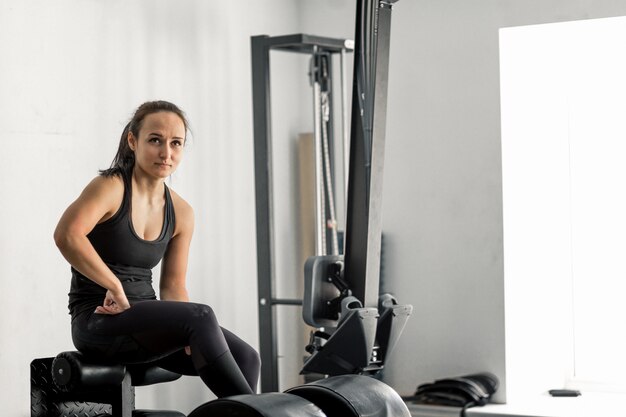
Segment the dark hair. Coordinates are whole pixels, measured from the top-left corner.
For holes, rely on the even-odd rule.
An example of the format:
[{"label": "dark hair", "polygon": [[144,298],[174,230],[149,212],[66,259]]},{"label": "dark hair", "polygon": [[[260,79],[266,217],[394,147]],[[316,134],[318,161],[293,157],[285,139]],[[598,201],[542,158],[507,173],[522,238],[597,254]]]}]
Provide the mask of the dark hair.
[{"label": "dark hair", "polygon": [[176,114],[183,122],[186,133],[189,127],[188,121],[183,111],[174,104],[166,101],[159,100],[146,102],[138,107],[130,121],[123,130],[120,140],[118,150],[111,164],[110,168],[103,170],[99,170],[100,175],[107,177],[130,173],[134,167],[135,161],[135,156],[128,144],[128,133],[131,132],[137,139],[145,117],[151,114],[161,112],[170,112]]}]

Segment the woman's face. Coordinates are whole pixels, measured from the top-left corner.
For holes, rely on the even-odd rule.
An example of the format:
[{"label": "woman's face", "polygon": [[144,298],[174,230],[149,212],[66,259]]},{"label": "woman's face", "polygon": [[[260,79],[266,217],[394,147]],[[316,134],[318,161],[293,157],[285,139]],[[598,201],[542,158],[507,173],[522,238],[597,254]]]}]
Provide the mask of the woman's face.
[{"label": "woman's face", "polygon": [[151,176],[165,179],[175,171],[182,158],[186,131],[184,123],[179,116],[172,112],[162,111],[147,115],[144,119],[137,139],[131,132],[128,137],[129,145],[135,154],[135,169],[139,169]]}]

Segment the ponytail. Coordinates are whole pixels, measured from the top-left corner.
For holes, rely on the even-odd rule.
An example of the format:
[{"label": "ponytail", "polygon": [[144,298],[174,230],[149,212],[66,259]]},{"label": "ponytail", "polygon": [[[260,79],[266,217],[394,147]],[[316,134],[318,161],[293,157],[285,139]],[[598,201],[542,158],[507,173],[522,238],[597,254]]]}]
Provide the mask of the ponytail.
[{"label": "ponytail", "polygon": [[111,164],[110,168],[103,170],[99,170],[99,174],[106,177],[130,173],[134,167],[135,157],[134,153],[128,143],[128,135],[130,131],[131,123],[130,121],[124,129],[121,136],[117,152]]}]

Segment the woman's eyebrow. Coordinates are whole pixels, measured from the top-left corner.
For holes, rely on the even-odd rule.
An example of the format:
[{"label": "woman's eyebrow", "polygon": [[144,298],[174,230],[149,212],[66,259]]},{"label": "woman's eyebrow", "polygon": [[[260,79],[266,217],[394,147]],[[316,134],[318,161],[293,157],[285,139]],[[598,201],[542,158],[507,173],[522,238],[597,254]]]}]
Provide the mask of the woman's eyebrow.
[{"label": "woman's eyebrow", "polygon": [[[149,134],[148,132],[148,136],[158,136],[156,137],[162,138],[164,137],[161,133],[157,132],[150,132]],[[183,137],[179,137],[175,136],[171,138],[174,140],[179,140],[183,141],[186,139]]]}]

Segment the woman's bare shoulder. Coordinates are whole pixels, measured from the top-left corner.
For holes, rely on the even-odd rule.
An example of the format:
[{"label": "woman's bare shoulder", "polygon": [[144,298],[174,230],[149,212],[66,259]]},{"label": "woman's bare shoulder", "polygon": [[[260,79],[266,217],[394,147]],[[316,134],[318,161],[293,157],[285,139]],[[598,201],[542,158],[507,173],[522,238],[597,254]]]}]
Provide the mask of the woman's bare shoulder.
[{"label": "woman's bare shoulder", "polygon": [[122,202],[124,194],[124,182],[120,176],[115,175],[113,176],[98,176],[92,179],[87,185],[77,200],[78,207],[82,207],[100,214],[98,222],[104,221],[111,217],[119,208]]},{"label": "woman's bare shoulder", "polygon": [[112,178],[99,176],[91,180],[83,190],[77,199],[67,208],[57,226],[57,230],[63,230],[65,234],[72,230],[85,234],[92,230],[95,225],[111,217],[119,208],[123,198],[123,183],[121,178]]},{"label": "woman's bare shoulder", "polygon": [[124,184],[122,179],[119,175],[107,176],[107,177],[100,175],[91,180],[84,189],[82,195],[88,197],[99,199],[103,198],[106,199],[118,197],[122,197],[124,190]]}]

